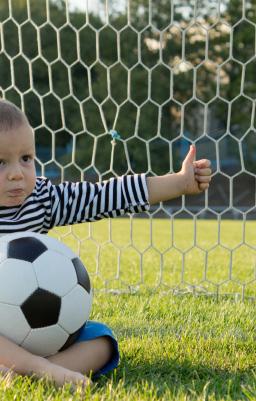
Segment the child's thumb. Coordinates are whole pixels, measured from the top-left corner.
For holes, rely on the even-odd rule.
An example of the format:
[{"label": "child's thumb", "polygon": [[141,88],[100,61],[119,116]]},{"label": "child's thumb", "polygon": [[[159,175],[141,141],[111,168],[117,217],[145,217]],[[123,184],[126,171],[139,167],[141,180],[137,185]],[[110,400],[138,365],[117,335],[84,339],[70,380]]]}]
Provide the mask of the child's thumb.
[{"label": "child's thumb", "polygon": [[183,163],[185,164],[189,163],[187,164],[193,164],[194,160],[195,162],[196,154],[196,149],[195,145],[190,145],[190,147],[189,151],[186,156],[186,158],[185,158]]}]

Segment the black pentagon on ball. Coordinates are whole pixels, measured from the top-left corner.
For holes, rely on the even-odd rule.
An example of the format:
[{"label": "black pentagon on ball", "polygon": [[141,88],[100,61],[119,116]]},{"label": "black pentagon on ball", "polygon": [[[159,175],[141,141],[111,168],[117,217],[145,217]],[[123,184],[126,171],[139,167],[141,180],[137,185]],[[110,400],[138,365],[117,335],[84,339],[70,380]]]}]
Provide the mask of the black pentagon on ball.
[{"label": "black pentagon on ball", "polygon": [[85,267],[79,258],[75,258],[71,260],[75,268],[78,282],[78,284],[80,284],[89,294],[91,289],[90,280],[89,276]]},{"label": "black pentagon on ball", "polygon": [[21,306],[21,309],[27,321],[32,329],[45,327],[56,324],[58,321],[61,305],[61,301],[60,297],[50,292],[40,288],[38,288],[25,300]]},{"label": "black pentagon on ball", "polygon": [[32,263],[35,260],[43,253],[47,250],[47,248],[41,241],[36,238],[27,236],[29,237],[16,238],[18,239],[11,240],[8,244],[7,251],[7,258],[11,258],[18,259],[30,262]]}]

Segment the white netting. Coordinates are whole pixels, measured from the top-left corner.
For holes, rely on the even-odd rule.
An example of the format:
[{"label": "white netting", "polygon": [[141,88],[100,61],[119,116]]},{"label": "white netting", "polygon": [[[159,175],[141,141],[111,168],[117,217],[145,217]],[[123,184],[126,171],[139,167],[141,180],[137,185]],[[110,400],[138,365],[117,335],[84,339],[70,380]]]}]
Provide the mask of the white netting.
[{"label": "white netting", "polygon": [[[190,290],[206,293],[228,293],[254,296],[256,270],[254,221],[255,215],[256,131],[255,101],[256,97],[256,1],[221,0],[195,1],[146,0],[102,1],[70,1],[2,0],[0,6],[0,37],[1,41],[0,64],[0,83],[2,96],[16,103],[26,112],[35,130],[38,158],[37,163],[38,173],[48,176],[55,182],[62,180],[101,180],[113,175],[144,171],[151,175],[177,171],[191,141],[197,145],[197,158],[208,157],[213,163],[214,176],[210,191],[198,197],[188,197],[161,204],[139,218],[137,216],[58,230],[57,235],[80,253],[94,277],[96,287],[117,290],[161,287],[179,292]],[[109,132],[112,128],[121,133],[121,140],[112,145]]]}]

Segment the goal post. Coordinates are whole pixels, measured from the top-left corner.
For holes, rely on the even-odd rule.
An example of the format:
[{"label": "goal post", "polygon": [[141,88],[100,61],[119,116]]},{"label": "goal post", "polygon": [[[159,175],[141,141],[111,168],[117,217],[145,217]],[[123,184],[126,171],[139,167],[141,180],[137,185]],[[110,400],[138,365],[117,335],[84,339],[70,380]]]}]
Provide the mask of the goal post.
[{"label": "goal post", "polygon": [[256,10],[254,1],[226,0],[175,1],[165,0],[84,0],[2,0],[0,6],[0,91],[2,97],[14,102],[25,111],[35,132],[38,174],[48,176],[54,184],[64,180],[82,180],[97,181],[124,174],[145,172],[150,175],[171,173],[179,169],[191,143],[196,145],[198,158],[207,157],[212,161],[213,177],[209,191],[196,197],[186,196],[154,206],[149,212],[124,218],[57,229],[52,233],[80,253],[92,275],[96,290],[135,291],[142,289],[160,289],[177,293],[230,294],[240,297],[256,297],[256,242],[255,237],[256,195],[256,112]]}]

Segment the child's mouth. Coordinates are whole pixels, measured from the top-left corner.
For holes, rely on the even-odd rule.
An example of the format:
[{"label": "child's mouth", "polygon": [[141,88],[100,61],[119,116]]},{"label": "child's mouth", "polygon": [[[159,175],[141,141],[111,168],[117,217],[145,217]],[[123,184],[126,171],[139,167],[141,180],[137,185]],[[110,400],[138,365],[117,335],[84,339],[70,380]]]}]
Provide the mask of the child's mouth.
[{"label": "child's mouth", "polygon": [[24,195],[24,190],[22,189],[15,189],[8,191],[8,192],[11,197],[15,197]]}]

